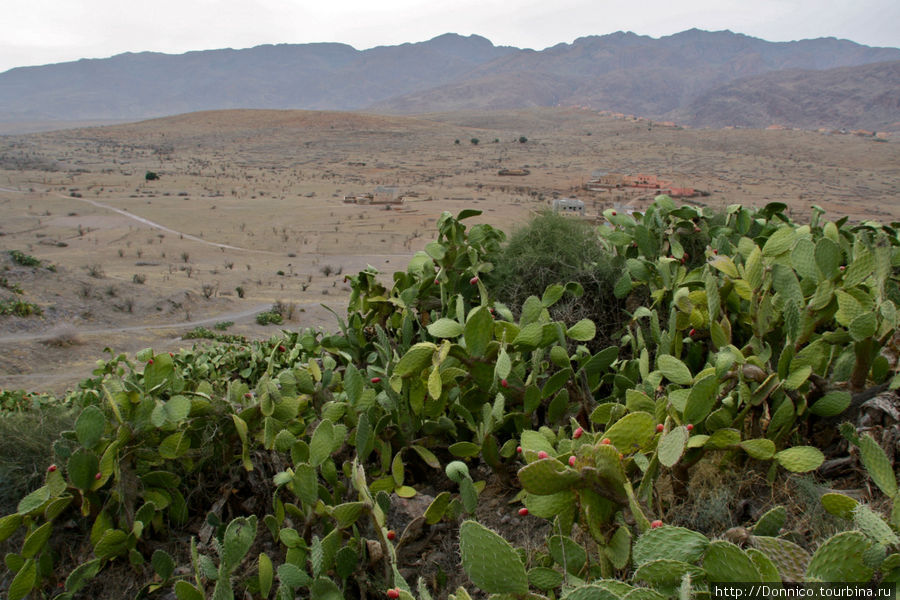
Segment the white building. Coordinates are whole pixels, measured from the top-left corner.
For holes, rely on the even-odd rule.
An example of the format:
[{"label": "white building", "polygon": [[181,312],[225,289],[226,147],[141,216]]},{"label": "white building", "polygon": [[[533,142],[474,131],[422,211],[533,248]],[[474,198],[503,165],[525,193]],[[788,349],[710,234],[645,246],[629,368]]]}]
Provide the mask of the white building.
[{"label": "white building", "polygon": [[553,200],[552,207],[554,212],[559,214],[570,215],[584,216],[585,212],[585,206],[584,202],[575,198],[558,198]]}]

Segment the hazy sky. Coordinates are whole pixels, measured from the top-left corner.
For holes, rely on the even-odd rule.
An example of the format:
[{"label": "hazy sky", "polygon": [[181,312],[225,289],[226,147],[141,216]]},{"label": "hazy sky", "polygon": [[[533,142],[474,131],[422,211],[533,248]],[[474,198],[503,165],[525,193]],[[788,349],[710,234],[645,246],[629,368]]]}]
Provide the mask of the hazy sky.
[{"label": "hazy sky", "polygon": [[598,0],[152,0],[4,0],[2,8],[3,31],[0,37],[0,72],[15,67],[111,56],[122,52],[150,50],[171,53],[228,47],[241,48],[270,43],[344,42],[358,49],[426,40],[446,32],[483,35],[497,44],[539,49],[587,35],[600,35],[621,30],[658,37],[694,27],[710,30],[727,29],[776,42],[819,37],[846,38],[866,45],[900,47],[900,0]]}]

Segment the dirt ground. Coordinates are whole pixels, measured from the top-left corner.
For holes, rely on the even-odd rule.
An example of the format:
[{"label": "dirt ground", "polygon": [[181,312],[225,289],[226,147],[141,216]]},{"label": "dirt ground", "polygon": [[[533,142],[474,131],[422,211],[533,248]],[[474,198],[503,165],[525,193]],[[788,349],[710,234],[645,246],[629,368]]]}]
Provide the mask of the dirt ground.
[{"label": "dirt ground", "polygon": [[[557,196],[576,195],[586,202],[589,219],[612,205],[644,207],[650,195],[583,191],[592,171],[653,174],[711,194],[697,200],[712,207],[782,201],[789,205],[795,218],[803,218],[814,204],[827,209],[829,218],[900,220],[896,191],[900,185],[900,144],[853,136],[799,131],[691,130],[575,109],[537,109],[527,111],[439,114],[416,118],[295,111],[217,111],[128,124],[17,136],[0,136],[0,250],[20,250],[54,266],[56,271],[15,266],[5,251],[0,259],[0,300],[17,297],[40,305],[43,318],[0,316],[0,387],[60,392],[87,376],[104,347],[131,353],[149,345],[161,351],[191,344],[180,337],[194,326],[233,321],[226,333],[266,338],[278,329],[256,325],[253,315],[279,301],[295,310],[283,328],[337,327],[323,303],[341,314],[349,290],[343,276],[373,265],[386,279],[437,234],[434,225],[441,212],[475,208],[485,213],[471,222],[487,222],[509,232]],[[346,204],[342,197],[375,191],[376,186],[395,186],[404,197],[400,206]],[[500,168],[528,168],[531,174],[520,178],[499,176]],[[159,180],[146,181],[148,170],[159,174]],[[17,296],[9,289],[17,284],[24,293]]]}]

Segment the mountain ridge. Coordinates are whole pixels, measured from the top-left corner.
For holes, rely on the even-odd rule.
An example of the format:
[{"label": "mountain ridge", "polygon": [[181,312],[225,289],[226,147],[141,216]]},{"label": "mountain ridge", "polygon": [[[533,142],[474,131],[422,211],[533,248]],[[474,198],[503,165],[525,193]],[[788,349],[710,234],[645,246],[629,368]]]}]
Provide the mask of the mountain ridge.
[{"label": "mountain ridge", "polygon": [[[624,32],[587,36],[538,50],[495,45],[483,36],[447,33],[426,41],[358,50],[345,43],[268,44],[246,49],[199,50],[176,55],[153,52],[122,53],[106,59],[90,59],[33,67],[19,67],[0,74],[0,112],[6,121],[144,119],[201,110],[244,108],[368,111],[404,114],[459,110],[487,110],[562,105],[575,105],[667,120],[678,119],[688,126],[709,127],[766,122],[766,99],[745,85],[726,89],[731,83],[772,73],[788,73],[777,80],[764,80],[773,92],[788,87],[807,112],[786,111],[790,127],[813,122],[816,110],[828,118],[827,126],[877,128],[900,122],[900,108],[883,101],[877,118],[867,119],[865,107],[852,105],[856,96],[870,98],[900,88],[900,78],[894,69],[881,69],[882,81],[852,72],[862,66],[900,60],[900,48],[871,48],[848,40],[821,38],[788,42],[771,42],[727,30],[712,32],[693,29],[658,38]],[[822,85],[846,87],[839,79],[877,87],[864,94],[845,94],[842,111],[809,100],[823,93]],[[824,78],[811,77],[805,72],[843,69]],[[714,94],[727,94],[728,101],[704,101]],[[790,76],[803,77],[803,85],[785,83]],[[738,119],[742,113],[754,114],[753,119]]]}]

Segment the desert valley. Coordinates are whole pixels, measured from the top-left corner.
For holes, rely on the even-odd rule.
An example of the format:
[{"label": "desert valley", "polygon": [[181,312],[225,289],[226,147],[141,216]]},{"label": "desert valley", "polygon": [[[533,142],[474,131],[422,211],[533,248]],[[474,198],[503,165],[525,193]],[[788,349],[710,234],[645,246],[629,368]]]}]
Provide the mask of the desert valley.
[{"label": "desert valley", "polygon": [[[789,130],[691,130],[633,117],[611,116],[588,110],[548,108],[486,113],[446,113],[409,117],[352,113],[254,110],[202,112],[129,124],[0,138],[0,241],[3,247],[35,256],[56,271],[18,267],[5,255],[4,280],[23,289],[22,298],[43,308],[43,318],[2,317],[0,387],[60,391],[86,377],[103,348],[132,353],[142,348],[173,349],[187,343],[181,336],[196,327],[234,320],[227,333],[258,338],[273,334],[276,328],[257,325],[253,316],[280,302],[291,311],[285,327],[335,327],[336,320],[323,304],[342,314],[349,289],[343,278],[371,265],[389,277],[435,236],[435,221],[443,211],[482,210],[482,220],[510,232],[536,212],[549,209],[554,198],[575,196],[585,202],[587,220],[612,206],[642,210],[656,194],[655,190],[585,190],[593,173],[652,174],[710,194],[688,202],[719,209],[735,202],[758,207],[774,201],[787,203],[794,218],[803,219],[816,204],[832,215],[889,222],[900,219],[895,193],[900,185],[900,145],[869,136]],[[402,200],[397,204],[350,204],[343,197],[374,193],[380,186]],[[528,169],[527,176],[499,176],[500,169]]]}]

